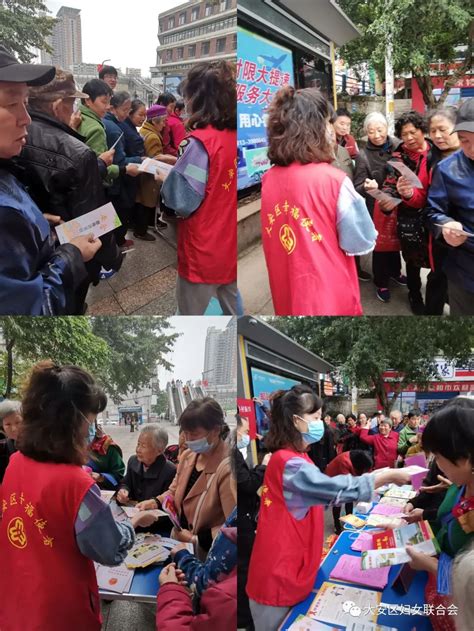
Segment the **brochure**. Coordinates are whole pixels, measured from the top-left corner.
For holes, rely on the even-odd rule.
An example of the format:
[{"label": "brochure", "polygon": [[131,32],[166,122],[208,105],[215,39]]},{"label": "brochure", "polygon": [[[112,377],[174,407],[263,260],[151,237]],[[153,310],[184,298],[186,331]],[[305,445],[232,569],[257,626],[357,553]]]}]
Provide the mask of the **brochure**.
[{"label": "brochure", "polygon": [[335,627],[331,627],[324,624],[306,616],[300,614],[294,622],[288,627],[288,631],[338,631]]},{"label": "brochure", "polygon": [[406,525],[404,527],[391,530],[386,530],[380,533],[372,534],[373,539],[374,549],[393,548],[404,548],[406,545],[415,544],[435,539],[432,529],[428,521],[422,521]]},{"label": "brochure", "polygon": [[411,478],[411,482],[414,489],[418,491],[429,470],[428,468],[420,466],[416,464],[412,464],[403,468],[410,474]]},{"label": "brochure", "polygon": [[387,202],[394,203],[398,206],[403,200],[399,198],[396,198],[378,189],[372,189],[365,192],[380,202]]},{"label": "brochure", "polygon": [[122,225],[113,205],[109,203],[81,216],[57,226],[55,228],[60,244],[68,243],[77,236],[86,236],[91,234],[96,238],[106,234],[118,227]]},{"label": "brochure", "polygon": [[400,498],[392,497],[382,497],[379,502],[379,504],[384,505],[388,505],[400,507],[404,507],[407,503],[408,500]]},{"label": "brochure", "polygon": [[398,528],[404,525],[405,523],[401,518],[397,517],[390,516],[377,514],[370,514],[367,520],[367,526],[375,526],[389,528]]},{"label": "brochure", "polygon": [[95,563],[98,586],[100,589],[117,593],[124,593],[129,591],[133,579],[134,573],[134,569],[129,569],[123,564],[116,567],[110,567]]},{"label": "brochure", "polygon": [[[354,583],[382,590],[388,584],[389,567],[372,568],[366,569],[361,566],[361,557],[343,554],[339,559],[336,565],[330,573],[329,578],[346,582]],[[363,552],[362,555],[367,554],[367,552]]]},{"label": "brochure", "polygon": [[388,163],[390,165],[400,173],[409,183],[412,187],[421,189],[424,188],[418,176],[406,165],[402,162],[394,160],[389,160]]},{"label": "brochure", "polygon": [[381,594],[370,590],[326,581],[321,586],[306,615],[315,620],[346,627],[352,625],[356,615],[359,623],[364,622],[376,622],[377,612],[381,598]]},{"label": "brochure", "polygon": [[157,509],[153,509],[141,511],[137,508],[132,506],[123,506],[123,510],[127,515],[130,518],[134,516],[139,513],[148,514],[153,515],[157,519],[160,517],[166,517],[167,513],[161,510]]},{"label": "brochure", "polygon": [[417,495],[417,492],[412,490],[411,484],[408,487],[406,486],[401,487],[393,486],[385,493],[384,497],[394,497],[407,500],[408,501]]},{"label": "brochure", "polygon": [[147,158],[139,165],[138,170],[153,175],[157,174],[158,169],[167,176],[174,166],[151,158]]},{"label": "brochure", "polygon": [[167,515],[170,519],[175,529],[179,531],[182,529],[180,525],[180,521],[174,503],[173,497],[170,495],[166,495],[162,502],[162,509]]},{"label": "brochure", "polygon": [[[365,570],[373,570],[377,568],[385,568],[389,569],[389,566],[410,562],[410,558],[405,549],[406,548],[389,548],[387,549],[374,549],[362,552],[362,568]],[[439,549],[435,540],[431,540],[413,545],[414,550],[425,553],[430,556],[434,556],[439,553]]]},{"label": "brochure", "polygon": [[127,568],[135,568],[146,567],[154,563],[161,563],[167,560],[169,556],[169,550],[162,545],[155,537],[147,537],[142,534],[137,536],[134,546],[129,551],[125,560],[125,564]]},{"label": "brochure", "polygon": [[360,528],[366,525],[366,521],[352,514],[351,514],[340,517],[340,522],[349,524],[350,525],[356,528]]}]

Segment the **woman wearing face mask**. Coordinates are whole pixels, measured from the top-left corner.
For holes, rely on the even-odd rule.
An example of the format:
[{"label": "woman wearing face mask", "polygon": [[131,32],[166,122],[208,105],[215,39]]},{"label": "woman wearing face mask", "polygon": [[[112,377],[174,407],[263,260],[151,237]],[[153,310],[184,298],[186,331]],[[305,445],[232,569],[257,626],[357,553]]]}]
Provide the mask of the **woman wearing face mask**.
[{"label": "woman wearing face mask", "polygon": [[323,509],[327,505],[370,500],[374,489],[387,483],[404,484],[409,482],[410,476],[402,470],[389,470],[376,474],[367,474],[357,477],[342,475],[331,478],[321,473],[306,454],[309,445],[321,439],[325,426],[321,418],[322,400],[307,386],[295,386],[287,391],[278,391],[273,396],[271,404],[271,426],[264,442],[273,454],[265,473],[256,538],[250,563],[247,593],[250,599],[250,607],[256,631],[273,631],[277,629],[291,607],[303,600],[311,593],[320,564],[324,530]]},{"label": "woman wearing face mask", "polygon": [[[106,396],[90,374],[75,366],[59,366],[45,360],[34,367],[22,403],[23,427],[16,444],[18,451],[12,455],[1,487],[2,515],[0,522],[0,589],[3,596],[0,611],[0,627],[6,631],[19,631],[25,629],[47,629],[51,631],[84,631],[101,631],[101,615],[97,581],[93,561],[108,565],[120,565],[134,541],[134,532],[130,523],[116,523],[109,507],[101,498],[99,489],[82,467],[88,456],[88,428],[106,405]],[[25,588],[28,592],[28,606],[18,606],[24,599]]]},{"label": "woman wearing face mask", "polygon": [[185,543],[193,542],[197,556],[204,558],[220,528],[234,508],[237,499],[232,491],[230,483],[230,463],[229,450],[221,435],[224,427],[224,414],[219,404],[211,397],[191,401],[183,412],[179,420],[180,427],[184,433],[187,449],[181,456],[175,478],[167,491],[153,500],[149,500],[139,503],[142,509],[174,505],[182,530],[173,529],[171,536]]}]

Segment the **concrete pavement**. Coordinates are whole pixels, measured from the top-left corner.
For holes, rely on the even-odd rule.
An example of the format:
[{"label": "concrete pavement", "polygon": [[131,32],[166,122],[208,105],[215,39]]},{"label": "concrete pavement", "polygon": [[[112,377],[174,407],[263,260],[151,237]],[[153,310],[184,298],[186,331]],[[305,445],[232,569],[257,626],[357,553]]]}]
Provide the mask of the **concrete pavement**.
[{"label": "concrete pavement", "polygon": [[[262,245],[259,243],[243,252],[239,259],[238,266],[238,279],[239,289],[242,295],[246,314],[263,315],[275,315],[272,302],[267,270]],[[408,293],[406,287],[401,287],[392,283],[391,288],[391,300],[388,304],[381,302],[376,296],[373,281],[360,282],[361,297],[364,315],[377,316],[391,316],[412,315],[408,300]],[[371,255],[361,257],[362,268],[371,273]],[[429,270],[422,269],[422,291],[424,291]],[[449,315],[449,308],[445,306],[445,315]]]}]

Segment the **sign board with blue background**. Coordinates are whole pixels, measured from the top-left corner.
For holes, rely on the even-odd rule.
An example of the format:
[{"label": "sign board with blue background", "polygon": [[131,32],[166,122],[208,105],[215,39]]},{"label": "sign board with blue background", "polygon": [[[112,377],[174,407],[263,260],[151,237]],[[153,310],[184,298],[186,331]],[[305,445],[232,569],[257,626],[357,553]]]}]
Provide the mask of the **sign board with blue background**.
[{"label": "sign board with blue background", "polygon": [[253,396],[257,398],[261,403],[256,403],[256,416],[257,434],[264,435],[268,432],[269,426],[269,418],[267,412],[270,406],[269,397],[272,393],[278,390],[285,390],[289,389],[293,386],[301,383],[301,381],[285,377],[256,368],[252,367],[250,368],[252,382]]},{"label": "sign board with blue background", "polygon": [[294,85],[293,58],[292,51],[239,27],[238,32],[237,67],[238,169],[238,189],[241,190],[260,183],[263,173],[271,167],[267,156],[266,112],[275,93],[284,85]]}]

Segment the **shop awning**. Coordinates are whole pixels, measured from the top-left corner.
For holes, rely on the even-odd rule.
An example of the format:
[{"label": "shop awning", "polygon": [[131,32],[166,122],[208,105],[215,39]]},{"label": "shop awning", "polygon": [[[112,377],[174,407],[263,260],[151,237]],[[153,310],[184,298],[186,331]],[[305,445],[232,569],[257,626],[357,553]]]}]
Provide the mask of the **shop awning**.
[{"label": "shop awning", "polygon": [[327,39],[333,41],[337,46],[341,46],[346,43],[360,36],[360,33],[354,24],[337,4],[336,0],[271,0],[271,3],[279,6],[317,31]]}]

